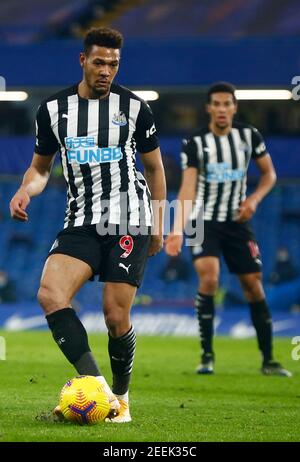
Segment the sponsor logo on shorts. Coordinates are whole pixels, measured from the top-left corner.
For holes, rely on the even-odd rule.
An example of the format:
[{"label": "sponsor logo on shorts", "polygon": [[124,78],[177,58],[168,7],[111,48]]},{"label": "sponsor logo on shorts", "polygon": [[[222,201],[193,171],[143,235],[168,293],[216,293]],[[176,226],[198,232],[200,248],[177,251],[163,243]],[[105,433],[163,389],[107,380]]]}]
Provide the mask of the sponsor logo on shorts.
[{"label": "sponsor logo on shorts", "polygon": [[119,267],[124,269],[127,273],[128,275],[129,273],[129,269],[131,265],[130,263],[128,266],[126,266],[122,263],[119,263]]}]

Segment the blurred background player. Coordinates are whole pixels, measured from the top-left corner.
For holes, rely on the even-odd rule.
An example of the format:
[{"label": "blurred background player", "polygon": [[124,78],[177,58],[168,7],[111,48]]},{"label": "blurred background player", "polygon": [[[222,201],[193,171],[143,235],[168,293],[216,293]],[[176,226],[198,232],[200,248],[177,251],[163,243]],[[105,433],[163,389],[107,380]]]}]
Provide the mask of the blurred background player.
[{"label": "blurred background player", "polygon": [[[183,143],[182,154],[183,177],[178,197],[178,201],[195,200],[191,219],[195,219],[199,213],[203,202],[204,226],[204,240],[202,244],[191,247],[194,265],[199,278],[199,287],[195,303],[199,323],[202,352],[201,362],[197,369],[197,374],[210,374],[214,372],[213,325],[215,312],[214,296],[218,287],[220,270],[220,258],[222,254],[231,273],[237,274],[245,297],[249,305],[251,317],[262,356],[262,373],[269,375],[291,376],[291,374],[273,359],[272,344],[272,322],[262,283],[262,264],[259,249],[249,221],[254,214],[258,205],[273,187],[276,181],[276,175],[271,158],[267,151],[261,134],[252,126],[233,122],[237,109],[235,89],[230,83],[218,82],[210,88],[207,95],[207,110],[209,117],[209,125],[201,129]],[[180,252],[183,242],[182,232],[187,218],[181,213],[176,213],[174,229],[166,239],[165,249],[168,255],[175,256]],[[254,192],[246,198],[247,174],[248,165],[251,159],[255,161],[260,173],[260,179]]]},{"label": "blurred background player", "polygon": [[[84,38],[84,50],[80,55],[80,64],[84,73],[81,82],[50,97],[40,105],[36,118],[37,134],[35,151],[30,168],[25,173],[22,184],[10,203],[11,217],[25,222],[29,219],[26,209],[32,197],[42,193],[48,181],[56,150],[60,151],[65,179],[68,187],[68,200],[64,228],[58,235],[51,249],[43,271],[38,296],[39,301],[45,313],[49,327],[57,344],[79,374],[98,376],[111,396],[111,407],[118,415],[108,419],[113,422],[127,422],[131,420],[128,401],[128,391],[135,351],[136,335],[130,320],[130,311],[137,288],[141,282],[147,257],[158,253],[162,246],[162,234],[161,223],[157,223],[157,233],[151,236],[151,210],[149,188],[153,199],[165,199],[165,178],[152,113],[148,105],[127,89],[112,83],[119,69],[123,37],[118,31],[107,28],[91,29]],[[113,377],[113,383],[111,392],[90,350],[86,330],[71,305],[74,296],[84,283],[97,274],[105,282],[103,292],[103,309],[109,337],[108,347]],[[134,168],[135,147],[141,154],[145,177]],[[121,227],[125,222],[126,232],[121,234]],[[134,226],[139,232],[131,233]]]},{"label": "blurred background player", "polygon": [[269,274],[268,282],[273,285],[277,285],[288,282],[293,280],[299,276],[299,270],[296,266],[287,248],[283,246],[280,246],[277,251],[276,255],[276,259],[274,268],[270,275]]}]

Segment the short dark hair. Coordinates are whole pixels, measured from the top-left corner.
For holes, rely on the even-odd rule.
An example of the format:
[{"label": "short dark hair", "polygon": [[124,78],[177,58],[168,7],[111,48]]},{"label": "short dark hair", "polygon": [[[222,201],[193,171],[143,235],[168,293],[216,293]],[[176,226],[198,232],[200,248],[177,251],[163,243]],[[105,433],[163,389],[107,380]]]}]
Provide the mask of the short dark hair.
[{"label": "short dark hair", "polygon": [[109,48],[117,49],[121,49],[124,41],[123,36],[120,32],[114,29],[108,28],[91,28],[87,33],[84,39],[83,46],[84,44],[84,53],[89,55],[90,50],[93,45],[101,46]]},{"label": "short dark hair", "polygon": [[225,93],[229,93],[233,96],[233,100],[235,104],[237,102],[235,94],[235,87],[231,83],[225,82],[215,82],[209,89],[207,93],[207,103],[211,103],[211,95],[215,93],[219,93],[221,92]]}]

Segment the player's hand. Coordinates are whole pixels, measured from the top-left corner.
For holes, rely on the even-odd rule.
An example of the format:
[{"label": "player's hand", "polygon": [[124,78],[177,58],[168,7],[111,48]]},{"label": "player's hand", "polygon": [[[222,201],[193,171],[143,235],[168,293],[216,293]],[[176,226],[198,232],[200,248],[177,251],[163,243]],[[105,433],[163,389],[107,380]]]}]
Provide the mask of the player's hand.
[{"label": "player's hand", "polygon": [[250,220],[254,214],[256,210],[258,203],[257,199],[253,196],[250,196],[244,200],[240,205],[239,212],[237,216],[237,222],[241,223]]},{"label": "player's hand", "polygon": [[24,222],[28,222],[28,215],[25,210],[30,202],[30,198],[28,194],[25,190],[21,189],[19,189],[15,195],[13,197],[10,202],[10,209],[11,217],[16,220]]},{"label": "player's hand", "polygon": [[161,235],[152,235],[151,238],[151,240],[148,252],[148,257],[153,256],[160,252],[163,247],[163,236]]},{"label": "player's hand", "polygon": [[165,251],[169,256],[173,257],[178,255],[181,251],[181,250],[183,243],[183,236],[178,234],[174,234],[170,233],[167,237],[165,241]]}]

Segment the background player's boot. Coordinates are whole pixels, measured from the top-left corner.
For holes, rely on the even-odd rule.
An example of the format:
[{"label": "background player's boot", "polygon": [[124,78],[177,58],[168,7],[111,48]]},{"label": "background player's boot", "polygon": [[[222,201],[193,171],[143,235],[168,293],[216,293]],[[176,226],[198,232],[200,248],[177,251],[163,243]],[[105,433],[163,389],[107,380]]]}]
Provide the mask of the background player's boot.
[{"label": "background player's boot", "polygon": [[126,423],[131,421],[132,420],[130,415],[129,406],[128,402],[120,399],[119,401],[120,405],[120,408],[118,414],[114,417],[107,417],[105,420],[105,422],[117,423]]},{"label": "background player's boot", "polygon": [[214,353],[204,353],[201,358],[201,362],[199,365],[196,369],[196,373],[199,374],[205,374],[209,375],[214,373]]},{"label": "background player's boot", "polygon": [[264,362],[262,366],[261,371],[264,375],[275,375],[279,376],[292,377],[292,373],[284,368],[283,367],[280,363],[272,360],[271,360],[267,362]]}]

